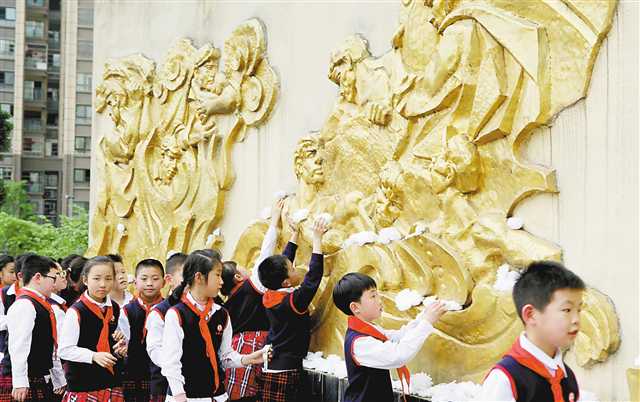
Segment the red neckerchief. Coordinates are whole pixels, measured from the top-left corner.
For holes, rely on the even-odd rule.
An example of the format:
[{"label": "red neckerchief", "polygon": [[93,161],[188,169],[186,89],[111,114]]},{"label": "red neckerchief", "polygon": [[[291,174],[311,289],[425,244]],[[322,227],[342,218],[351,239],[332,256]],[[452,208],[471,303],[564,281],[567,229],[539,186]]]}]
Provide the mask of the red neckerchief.
[{"label": "red neckerchief", "polygon": [[17,294],[19,296],[17,297],[25,295],[28,296],[33,300],[34,300],[47,310],[51,322],[53,342],[54,342],[54,351],[57,351],[57,331],[55,314],[50,303],[44,299],[36,293],[26,288],[21,288]]},{"label": "red neckerchief", "polygon": [[220,383],[216,352],[208,325],[207,316],[211,311],[214,303],[212,298],[208,298],[204,311],[200,311],[189,299],[185,294],[182,298],[182,302],[199,317],[199,328],[206,346],[206,353],[209,359],[211,365],[214,371],[215,389],[218,389]]},{"label": "red neckerchief", "polygon": [[267,308],[271,308],[281,303],[284,298],[291,294],[290,293],[281,291],[271,290],[267,290],[263,296],[263,305]]},{"label": "red neckerchief", "polygon": [[[348,321],[348,328],[360,333],[367,335],[384,342],[389,341],[388,337],[381,332],[370,324],[354,316],[349,316]],[[405,387],[403,379],[406,380],[407,385],[410,385],[410,372],[406,366],[403,366],[397,369],[397,373],[402,385],[403,399],[407,400],[406,399],[405,394]]]},{"label": "red neckerchief", "polygon": [[136,297],[137,301],[141,307],[142,307],[145,312],[145,317],[142,329],[142,334],[141,343],[145,341],[147,331],[146,326],[146,322],[149,314],[152,308],[159,303],[163,301],[163,298],[159,295],[155,300],[148,304],[143,301],[141,297]]},{"label": "red neckerchief", "polygon": [[554,402],[565,402],[564,399],[561,384],[561,380],[564,378],[565,374],[562,368],[558,366],[555,373],[555,376],[552,376],[545,366],[529,352],[522,347],[518,338],[506,355],[510,356],[520,364],[530,369],[547,380],[550,384],[553,395]]},{"label": "red neckerchief", "polygon": [[[112,306],[106,306],[106,314],[103,314],[102,309],[96,304],[88,299],[85,293],[80,296],[80,301],[95,315],[102,321],[102,328],[100,332],[98,343],[96,346],[96,352],[102,352],[111,353],[111,349],[109,343],[109,324],[113,317],[113,310]],[[107,367],[111,374],[114,374],[113,367]]]}]

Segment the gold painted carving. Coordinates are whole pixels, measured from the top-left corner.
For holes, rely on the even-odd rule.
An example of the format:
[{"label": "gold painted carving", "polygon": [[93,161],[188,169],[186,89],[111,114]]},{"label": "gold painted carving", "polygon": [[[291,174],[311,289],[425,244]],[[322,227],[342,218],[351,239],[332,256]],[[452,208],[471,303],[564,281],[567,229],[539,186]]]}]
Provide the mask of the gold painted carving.
[{"label": "gold painted carving", "polygon": [[[366,41],[357,35],[348,38],[331,54],[328,77],[339,87],[339,98],[321,130],[301,140],[294,154],[294,171],[299,182],[296,194],[288,198],[283,215],[307,208],[310,216],[327,211],[335,220],[325,238],[326,274],[313,306],[315,329],[311,349],[341,355],[346,319],[333,305],[330,294],[335,281],[347,272],[363,272],[374,276],[386,302],[381,325],[396,328],[416,315],[419,308],[399,312],[392,299],[398,291],[408,288],[463,304],[463,310],[447,313],[412,365],[415,370],[429,372],[436,382],[465,379],[480,380],[522,330],[509,293],[493,289],[497,268],[506,263],[518,270],[536,259],[561,260],[561,247],[506,223],[519,203],[533,194],[558,191],[553,170],[527,162],[522,155],[527,139],[562,110],[586,95],[595,58],[609,29],[616,3],[612,1],[402,0],[400,25],[392,39],[392,49],[376,59],[370,55]],[[605,360],[620,344],[617,318],[610,300],[591,288],[585,294],[584,326],[573,348],[581,365]],[[238,241],[233,259],[248,268],[258,252],[267,224],[262,221],[250,225]],[[297,261],[301,268],[308,260],[311,219],[303,222],[300,252]],[[290,235],[285,227],[279,246]]]},{"label": "gold painted carving", "polygon": [[163,260],[170,250],[186,251],[220,245],[222,238],[217,229],[223,213],[225,194],[234,182],[231,153],[236,143],[243,140],[248,128],[261,126],[269,116],[277,99],[279,87],[278,78],[266,59],[265,30],[258,20],[252,19],[237,27],[226,41],[222,52],[209,44],[197,48],[187,39],[178,40],[168,52],[164,63],[157,68],[154,62],[141,55],[133,55],[107,62],[96,95],[98,118],[110,119],[111,130],[102,135],[97,160],[99,186],[96,207],[91,220],[89,255],[117,252],[122,254],[129,266],[144,258],[154,257]]}]

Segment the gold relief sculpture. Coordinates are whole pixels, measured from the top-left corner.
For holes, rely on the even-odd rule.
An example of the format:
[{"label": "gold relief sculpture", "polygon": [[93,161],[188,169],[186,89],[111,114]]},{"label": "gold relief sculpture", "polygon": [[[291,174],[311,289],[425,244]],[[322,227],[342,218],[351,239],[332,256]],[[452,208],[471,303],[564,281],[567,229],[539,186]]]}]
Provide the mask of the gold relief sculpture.
[{"label": "gold relief sculpture", "polygon": [[112,130],[102,135],[97,163],[102,186],[99,190],[97,206],[91,220],[89,254],[121,253],[130,266],[144,258],[154,257],[162,260],[172,250],[184,251],[221,245],[222,237],[217,229],[223,213],[225,193],[233,183],[234,177],[231,160],[231,152],[236,142],[243,140],[248,127],[258,127],[268,118],[277,98],[279,82],[266,57],[265,28],[254,18],[237,27],[225,42],[223,52],[208,44],[198,48],[188,39],[179,40],[169,51],[163,64],[157,69],[154,62],[141,55],[134,55],[107,62],[96,96],[97,114],[110,118]]},{"label": "gold relief sculpture", "polygon": [[[517,205],[532,194],[558,191],[553,170],[527,162],[521,155],[529,137],[565,108],[586,95],[595,58],[612,22],[616,1],[402,0],[400,26],[391,40],[392,49],[378,58],[371,57],[366,41],[357,35],[348,38],[331,54],[328,78],[339,86],[339,98],[320,131],[302,139],[294,155],[294,169],[298,182],[297,192],[287,200],[283,215],[307,208],[309,217],[326,212],[333,216],[333,224],[324,241],[325,275],[312,309],[315,325],[312,349],[341,355],[346,319],[331,303],[331,290],[335,281],[347,272],[363,272],[374,276],[383,295],[385,307],[381,325],[396,328],[416,315],[420,308],[399,312],[393,302],[396,292],[406,288],[463,304],[463,310],[446,313],[427,345],[411,364],[416,371],[427,371],[436,382],[465,379],[479,380],[510,346],[522,329],[509,293],[493,289],[497,268],[505,263],[517,270],[539,259],[561,260],[561,247],[507,223]],[[605,360],[620,344],[616,313],[609,299],[594,289],[586,291],[582,330],[572,350],[582,366]],[[234,259],[248,268],[256,256],[267,224],[262,221],[250,225],[237,242]],[[311,218],[302,222],[300,265],[308,260]],[[280,247],[290,234],[284,227]]]}]

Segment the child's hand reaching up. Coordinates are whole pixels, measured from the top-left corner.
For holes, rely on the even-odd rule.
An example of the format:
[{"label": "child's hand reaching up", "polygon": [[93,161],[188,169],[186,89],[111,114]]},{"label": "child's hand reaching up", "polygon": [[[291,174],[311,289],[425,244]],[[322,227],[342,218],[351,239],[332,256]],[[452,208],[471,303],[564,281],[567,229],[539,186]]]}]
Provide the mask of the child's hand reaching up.
[{"label": "child's hand reaching up", "polygon": [[272,207],[271,212],[271,225],[276,225],[280,222],[282,210],[283,210],[284,204],[286,197],[284,197],[277,200]]},{"label": "child's hand reaching up", "polygon": [[322,254],[322,240],[324,233],[328,230],[329,226],[328,219],[322,216],[318,216],[315,220],[313,224],[313,253],[318,254]]},{"label": "child's hand reaching up", "polygon": [[441,301],[436,301],[436,302],[428,305],[424,310],[422,314],[422,318],[427,321],[432,325],[436,323],[447,310],[445,303]]}]

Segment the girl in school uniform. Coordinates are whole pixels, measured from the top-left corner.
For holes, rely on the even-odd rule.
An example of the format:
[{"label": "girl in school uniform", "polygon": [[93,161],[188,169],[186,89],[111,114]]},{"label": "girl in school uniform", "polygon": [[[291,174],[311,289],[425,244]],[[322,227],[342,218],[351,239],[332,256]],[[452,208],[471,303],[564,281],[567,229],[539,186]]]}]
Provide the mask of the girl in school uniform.
[{"label": "girl in school uniform", "polygon": [[228,367],[240,367],[252,364],[260,364],[264,361],[262,350],[246,355],[242,355],[232,349],[232,327],[227,311],[214,302],[222,286],[222,265],[219,256],[207,250],[199,250],[190,254],[186,260],[183,270],[183,281],[174,291],[174,296],[181,297],[181,301],[169,309],[166,315],[162,349],[164,357],[161,364],[162,373],[167,379],[171,394],[166,401],[222,402],[228,399],[224,384],[224,370]]},{"label": "girl in school uniform", "polygon": [[113,286],[115,274],[113,262],[108,257],[94,257],[86,262],[82,274],[87,290],[67,311],[60,341],[59,353],[60,358],[67,361],[67,391],[63,399],[64,402],[125,402],[121,385],[122,357],[127,354],[127,340],[118,328],[121,311],[117,303],[111,301],[109,294]]}]

